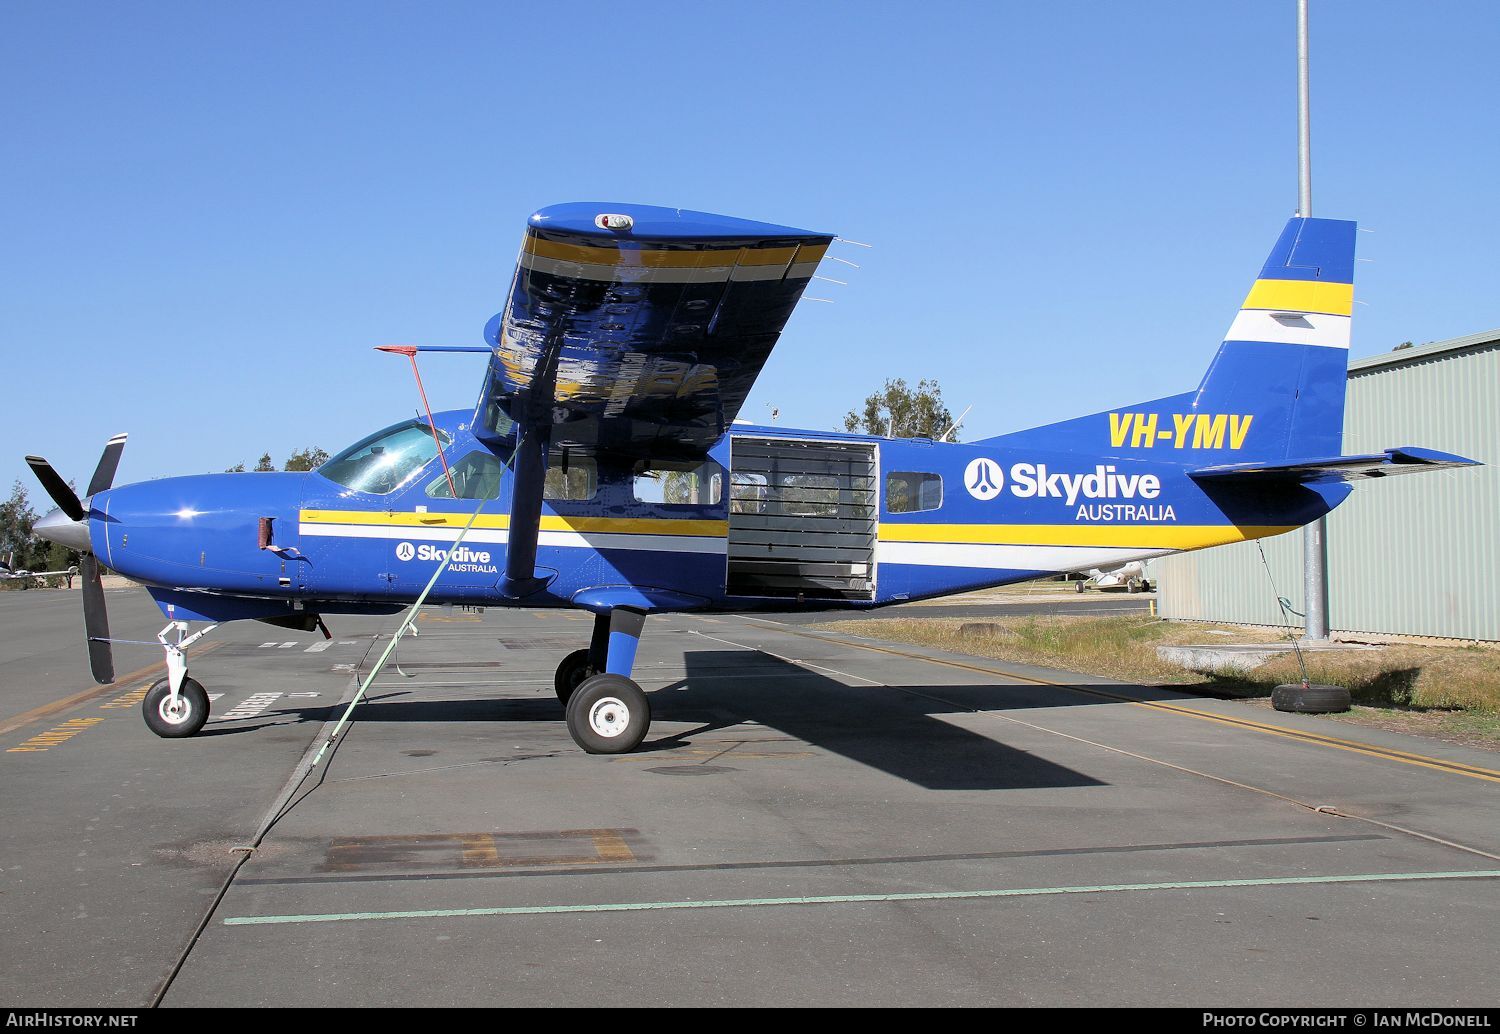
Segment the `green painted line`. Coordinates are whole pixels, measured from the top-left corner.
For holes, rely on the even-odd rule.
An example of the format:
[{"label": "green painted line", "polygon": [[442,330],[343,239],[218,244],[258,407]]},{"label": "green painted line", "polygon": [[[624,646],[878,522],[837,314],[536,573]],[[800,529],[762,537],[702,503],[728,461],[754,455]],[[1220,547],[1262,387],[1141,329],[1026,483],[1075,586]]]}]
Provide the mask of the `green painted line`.
[{"label": "green painted line", "polygon": [[1146,891],[1305,885],[1322,884],[1500,878],[1500,870],[1473,870],[1290,877],[981,890],[680,901],[633,902],[368,912],[226,917],[222,925],[279,925],[347,921],[591,913],[895,902],[959,900]]}]

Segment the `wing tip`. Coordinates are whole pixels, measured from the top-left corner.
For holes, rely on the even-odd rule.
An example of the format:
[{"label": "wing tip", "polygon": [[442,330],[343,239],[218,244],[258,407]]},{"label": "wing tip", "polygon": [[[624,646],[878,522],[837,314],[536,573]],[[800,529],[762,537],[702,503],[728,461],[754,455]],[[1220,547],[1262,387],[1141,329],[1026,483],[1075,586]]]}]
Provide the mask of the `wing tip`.
[{"label": "wing tip", "polygon": [[[602,201],[561,203],[540,208],[529,217],[528,224],[531,228],[574,235],[611,239],[694,240],[775,239],[780,238],[802,240],[824,239],[831,241],[834,235],[782,225],[693,210],[631,203]],[[594,221],[601,214],[618,214],[630,216],[634,224],[628,232],[602,228]]]}]

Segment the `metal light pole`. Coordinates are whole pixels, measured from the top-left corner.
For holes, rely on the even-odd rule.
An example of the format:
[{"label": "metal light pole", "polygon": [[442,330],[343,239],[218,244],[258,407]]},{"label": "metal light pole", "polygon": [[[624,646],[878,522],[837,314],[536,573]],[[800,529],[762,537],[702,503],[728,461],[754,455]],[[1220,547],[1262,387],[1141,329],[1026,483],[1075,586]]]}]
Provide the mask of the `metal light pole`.
[{"label": "metal light pole", "polygon": [[[1329,622],[1326,519],[1320,518],[1304,527],[1304,572],[1305,638],[1311,640],[1325,640],[1329,638]],[[1308,0],[1297,0],[1298,81],[1298,216],[1305,218],[1311,217],[1310,100],[1308,21]]]}]

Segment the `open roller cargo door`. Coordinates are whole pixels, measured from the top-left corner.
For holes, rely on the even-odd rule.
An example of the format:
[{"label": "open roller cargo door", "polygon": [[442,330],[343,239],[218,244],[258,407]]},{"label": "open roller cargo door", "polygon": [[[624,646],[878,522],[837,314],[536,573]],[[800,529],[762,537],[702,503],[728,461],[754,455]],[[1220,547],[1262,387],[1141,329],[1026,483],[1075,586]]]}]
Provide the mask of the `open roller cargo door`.
[{"label": "open roller cargo door", "polygon": [[737,437],[732,441],[728,544],[728,594],[739,596],[804,599],[873,600],[875,591],[874,551],[878,516],[876,455],[874,445]]}]

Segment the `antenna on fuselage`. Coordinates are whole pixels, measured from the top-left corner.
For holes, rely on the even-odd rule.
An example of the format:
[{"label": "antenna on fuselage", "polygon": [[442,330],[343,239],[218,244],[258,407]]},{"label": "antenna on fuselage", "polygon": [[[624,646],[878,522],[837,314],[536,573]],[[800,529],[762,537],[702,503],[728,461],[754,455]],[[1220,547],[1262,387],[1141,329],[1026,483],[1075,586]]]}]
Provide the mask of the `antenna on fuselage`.
[{"label": "antenna on fuselage", "polygon": [[949,435],[954,434],[973,407],[971,403],[960,415],[957,419],[953,421],[945,431],[936,439],[941,442],[948,440]]}]

